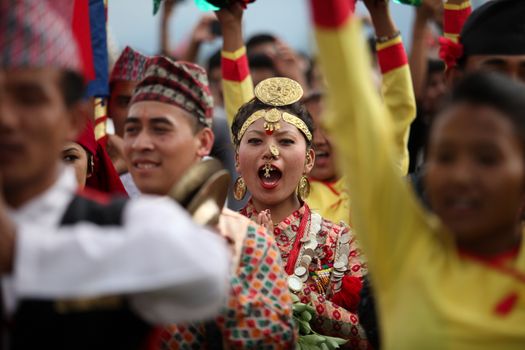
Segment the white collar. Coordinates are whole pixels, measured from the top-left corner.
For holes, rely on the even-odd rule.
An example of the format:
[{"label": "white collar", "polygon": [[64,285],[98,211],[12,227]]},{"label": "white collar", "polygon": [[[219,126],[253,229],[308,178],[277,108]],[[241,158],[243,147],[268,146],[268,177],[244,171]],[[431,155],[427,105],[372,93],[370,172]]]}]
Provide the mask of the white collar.
[{"label": "white collar", "polygon": [[60,166],[59,175],[54,184],[45,191],[29,201],[17,209],[8,208],[8,212],[11,218],[17,223],[24,222],[30,222],[35,224],[54,225],[58,224],[78,187],[73,169],[67,166]]}]

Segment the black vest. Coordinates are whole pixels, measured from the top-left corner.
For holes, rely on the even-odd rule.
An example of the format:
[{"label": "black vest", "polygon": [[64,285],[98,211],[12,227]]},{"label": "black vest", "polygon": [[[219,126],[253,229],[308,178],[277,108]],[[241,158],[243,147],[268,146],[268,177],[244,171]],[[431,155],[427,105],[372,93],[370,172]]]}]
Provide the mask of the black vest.
[{"label": "black vest", "polygon": [[[11,323],[9,341],[11,350],[41,349],[66,350],[142,349],[147,346],[148,337],[152,332],[152,327],[133,312],[125,298],[120,296],[111,297],[68,300],[38,300],[28,299],[20,301]],[[107,203],[103,203],[77,194],[70,204],[62,220],[62,226],[72,225],[81,221],[86,221],[94,223],[100,226],[122,225],[122,217],[123,209],[127,201],[123,199],[117,199]]]}]

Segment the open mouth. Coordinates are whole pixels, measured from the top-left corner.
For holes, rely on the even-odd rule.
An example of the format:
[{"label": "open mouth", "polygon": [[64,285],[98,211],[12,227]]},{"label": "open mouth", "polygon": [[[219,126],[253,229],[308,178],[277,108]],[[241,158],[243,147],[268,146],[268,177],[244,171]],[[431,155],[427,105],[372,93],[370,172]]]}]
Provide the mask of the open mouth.
[{"label": "open mouth", "polygon": [[324,151],[316,151],[315,154],[316,158],[328,158],[330,154],[328,152]]},{"label": "open mouth", "polygon": [[137,161],[133,163],[134,168],[141,170],[146,170],[156,168],[159,166],[159,163],[148,161]]},{"label": "open mouth", "polygon": [[450,197],[445,200],[445,207],[450,216],[457,217],[462,217],[466,215],[470,215],[479,210],[480,204],[478,201],[472,198],[462,197]]},{"label": "open mouth", "polygon": [[272,189],[276,187],[278,183],[282,176],[281,170],[274,166],[270,164],[266,164],[259,168],[258,175],[260,179],[262,187],[266,189]]}]

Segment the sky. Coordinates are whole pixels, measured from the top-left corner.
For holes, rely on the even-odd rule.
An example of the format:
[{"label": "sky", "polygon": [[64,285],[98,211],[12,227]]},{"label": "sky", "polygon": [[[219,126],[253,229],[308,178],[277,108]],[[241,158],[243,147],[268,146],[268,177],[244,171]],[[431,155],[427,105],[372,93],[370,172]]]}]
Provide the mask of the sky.
[{"label": "sky", "polygon": [[[314,47],[307,4],[307,0],[259,0],[249,6],[244,15],[244,33],[246,39],[255,33],[266,32],[275,33],[292,47],[306,53],[310,53]],[[109,0],[108,16],[111,35],[116,47],[121,50],[127,45],[139,50],[146,54],[155,54],[159,46],[159,23],[160,15],[152,16],[152,0]],[[182,43],[189,34],[202,14],[196,7],[193,0],[185,0],[182,4],[178,5],[171,19],[170,25],[171,47],[176,47]],[[391,8],[395,20],[403,34],[409,33],[412,21],[412,7],[404,5],[393,4]],[[220,38],[214,42],[204,46],[202,51],[201,60],[221,46]]]},{"label": "sky", "polygon": [[[268,32],[277,34],[294,49],[310,54],[314,48],[307,4],[308,0],[258,0],[254,3],[249,5],[244,15],[244,29],[245,39],[258,32]],[[152,16],[153,0],[109,0],[108,10],[109,26],[114,45],[117,50],[122,50],[127,44],[149,55],[157,53],[159,45],[159,23],[160,15]],[[193,0],[184,0],[175,10],[170,23],[171,48],[176,47],[184,42],[202,14],[196,7]],[[392,3],[391,12],[395,21],[401,31],[406,46],[410,48],[410,38],[414,9],[410,6]],[[219,39],[214,42],[203,46],[200,57],[200,63],[221,46]],[[362,4],[358,4],[358,12],[367,13]],[[473,0],[475,5],[487,0]]]}]

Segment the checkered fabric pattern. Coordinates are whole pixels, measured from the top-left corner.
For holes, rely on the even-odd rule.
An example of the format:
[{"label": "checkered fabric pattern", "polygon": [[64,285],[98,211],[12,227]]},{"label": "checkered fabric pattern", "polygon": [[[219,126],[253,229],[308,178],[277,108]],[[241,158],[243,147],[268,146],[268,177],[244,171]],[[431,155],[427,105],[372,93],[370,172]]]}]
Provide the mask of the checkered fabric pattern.
[{"label": "checkered fabric pattern", "polygon": [[[294,339],[292,320],[291,296],[283,276],[280,255],[274,240],[262,227],[250,223],[244,242],[240,263],[231,280],[230,296],[225,307],[215,322],[221,333],[224,349],[293,349]],[[181,324],[170,326],[162,335],[162,350],[189,349],[208,349],[219,340],[207,337],[204,324]]]},{"label": "checkered fabric pattern", "polygon": [[[309,268],[309,276],[304,285],[303,290],[299,295],[302,303],[311,303],[316,310],[318,316],[314,321],[313,325],[321,334],[334,336],[349,340],[343,348],[360,349],[370,349],[364,330],[360,324],[357,314],[351,312],[327,299],[325,295],[325,291],[328,285],[328,280],[324,275],[333,268],[337,244],[339,236],[349,231],[347,226],[335,224],[323,218],[317,237],[318,245],[315,251],[315,256]],[[274,229],[273,233],[284,264],[287,263],[302,218],[305,212],[305,206],[302,207],[280,222]],[[367,270],[361,251],[353,237],[350,247],[350,253],[347,268],[347,274],[356,277],[361,277],[366,274]],[[251,201],[240,211],[243,215],[253,219],[257,218],[258,214]]]},{"label": "checkered fabric pattern", "polygon": [[73,1],[67,0],[0,0],[0,67],[6,68],[27,67],[54,67],[68,69],[82,73],[83,66],[78,47],[71,29],[71,21],[73,9]]},{"label": "checkered fabric pattern", "polygon": [[110,82],[117,80],[128,81],[140,81],[144,73],[147,57],[143,55],[139,52],[127,46],[122,52],[115,64],[111,73]]},{"label": "checkered fabric pattern", "polygon": [[175,62],[166,57],[160,56],[156,56],[147,59],[145,72],[142,81],[138,84],[133,97],[131,103],[142,101],[158,101],[174,105],[185,110],[195,117],[203,124],[211,127],[212,122],[213,100],[209,87],[206,71],[201,67],[192,63],[179,61]]}]

